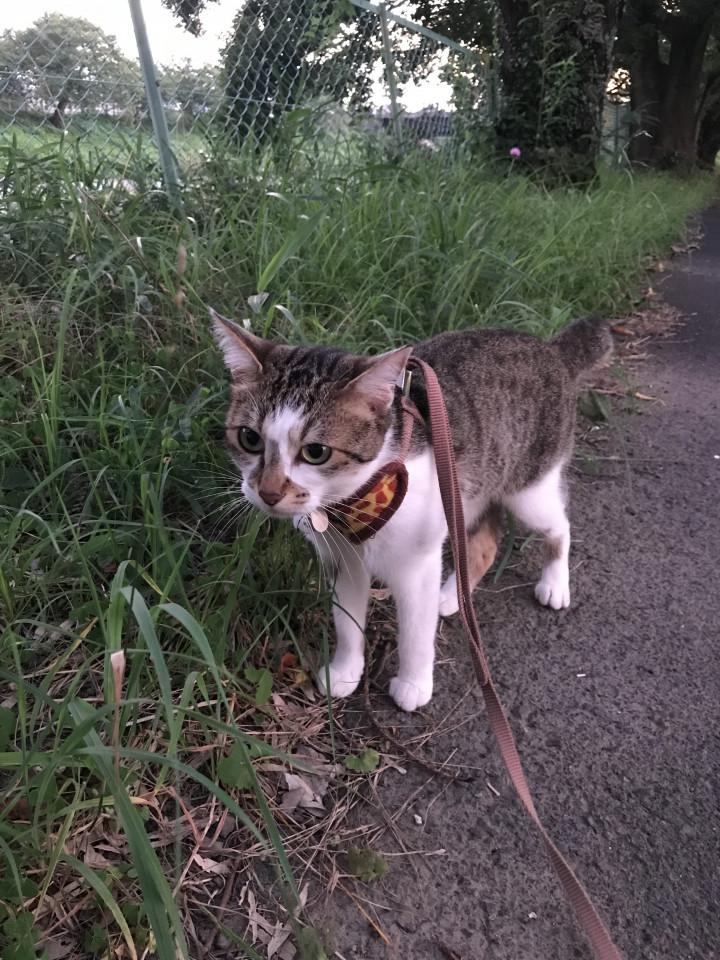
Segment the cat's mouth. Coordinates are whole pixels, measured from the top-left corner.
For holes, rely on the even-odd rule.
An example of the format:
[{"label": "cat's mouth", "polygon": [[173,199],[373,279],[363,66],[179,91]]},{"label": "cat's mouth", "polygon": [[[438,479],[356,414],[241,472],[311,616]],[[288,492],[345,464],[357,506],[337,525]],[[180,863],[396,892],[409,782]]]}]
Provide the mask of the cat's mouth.
[{"label": "cat's mouth", "polygon": [[291,520],[297,523],[304,518],[309,516],[318,506],[314,503],[306,501],[301,504],[286,504],[279,502],[276,504],[269,504],[263,501],[255,491],[245,494],[253,506],[264,514],[275,519]]}]

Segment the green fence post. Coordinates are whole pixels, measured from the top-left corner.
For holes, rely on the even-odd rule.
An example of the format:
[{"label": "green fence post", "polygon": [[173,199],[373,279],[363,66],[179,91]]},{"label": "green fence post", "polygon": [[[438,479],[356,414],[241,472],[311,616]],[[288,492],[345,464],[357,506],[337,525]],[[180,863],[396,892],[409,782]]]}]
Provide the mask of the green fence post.
[{"label": "green fence post", "polygon": [[165,187],[172,202],[180,209],[181,202],[178,175],[174,157],[172,152],[166,118],[161,98],[140,0],[128,0],[138,49],[138,53],[144,79],[148,104],[155,138],[159,152]]},{"label": "green fence post", "polygon": [[383,49],[383,56],[385,64],[386,76],[391,104],[391,124],[398,146],[402,146],[402,139],[401,120],[399,112],[396,80],[395,76],[393,54],[389,35],[387,9],[385,3],[381,3],[378,8],[381,26]]}]

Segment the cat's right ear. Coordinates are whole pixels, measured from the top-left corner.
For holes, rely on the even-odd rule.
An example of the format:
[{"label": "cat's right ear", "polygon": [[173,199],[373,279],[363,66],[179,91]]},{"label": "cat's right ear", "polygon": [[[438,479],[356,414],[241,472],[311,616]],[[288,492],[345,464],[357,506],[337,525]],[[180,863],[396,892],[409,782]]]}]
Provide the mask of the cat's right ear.
[{"label": "cat's right ear", "polygon": [[230,370],[233,380],[237,382],[256,379],[263,372],[263,363],[267,354],[272,347],[271,343],[251,333],[233,321],[222,316],[210,308],[210,315],[213,325],[213,330],[216,341],[222,350],[226,366]]}]

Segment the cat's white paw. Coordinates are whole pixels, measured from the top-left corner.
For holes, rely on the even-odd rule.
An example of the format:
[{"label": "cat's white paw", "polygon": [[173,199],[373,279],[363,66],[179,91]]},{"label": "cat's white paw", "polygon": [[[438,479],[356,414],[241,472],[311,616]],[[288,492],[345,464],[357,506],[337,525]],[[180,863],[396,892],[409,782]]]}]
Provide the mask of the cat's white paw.
[{"label": "cat's white paw", "polygon": [[354,693],[362,677],[364,664],[361,660],[359,663],[347,664],[340,667],[330,664],[327,669],[323,667],[316,673],[316,681],[319,691],[326,697],[328,690],[326,683],[329,674],[329,692],[331,697],[336,698],[346,697]]},{"label": "cat's white paw", "polygon": [[543,571],[541,579],[535,587],[535,596],[542,605],[550,607],[556,611],[570,606],[570,590],[568,577],[560,573],[549,572]]},{"label": "cat's white paw", "polygon": [[457,593],[456,577],[454,571],[444,583],[440,591],[440,597],[439,612],[442,617],[449,617],[458,612],[459,607]]},{"label": "cat's white paw", "polygon": [[431,699],[433,687],[432,680],[418,683],[403,679],[398,676],[391,679],[389,691],[391,696],[397,705],[404,711],[411,712],[427,704]]}]

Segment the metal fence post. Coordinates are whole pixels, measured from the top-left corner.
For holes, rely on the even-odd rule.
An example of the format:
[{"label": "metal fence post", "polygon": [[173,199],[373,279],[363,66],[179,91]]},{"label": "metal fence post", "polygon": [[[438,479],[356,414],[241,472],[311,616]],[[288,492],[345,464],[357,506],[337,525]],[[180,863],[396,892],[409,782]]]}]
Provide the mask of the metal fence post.
[{"label": "metal fence post", "polygon": [[386,4],[381,2],[378,7],[381,26],[383,49],[383,56],[385,64],[386,76],[391,104],[391,123],[394,135],[399,147],[402,143],[402,137],[401,120],[398,105],[398,98],[393,56],[388,26],[388,20]]},{"label": "metal fence post", "polygon": [[181,202],[177,169],[171,147],[166,118],[161,98],[140,0],[128,0],[138,49],[138,53],[144,79],[149,109],[155,137],[160,156],[165,187],[170,198],[177,207],[181,206]]}]

